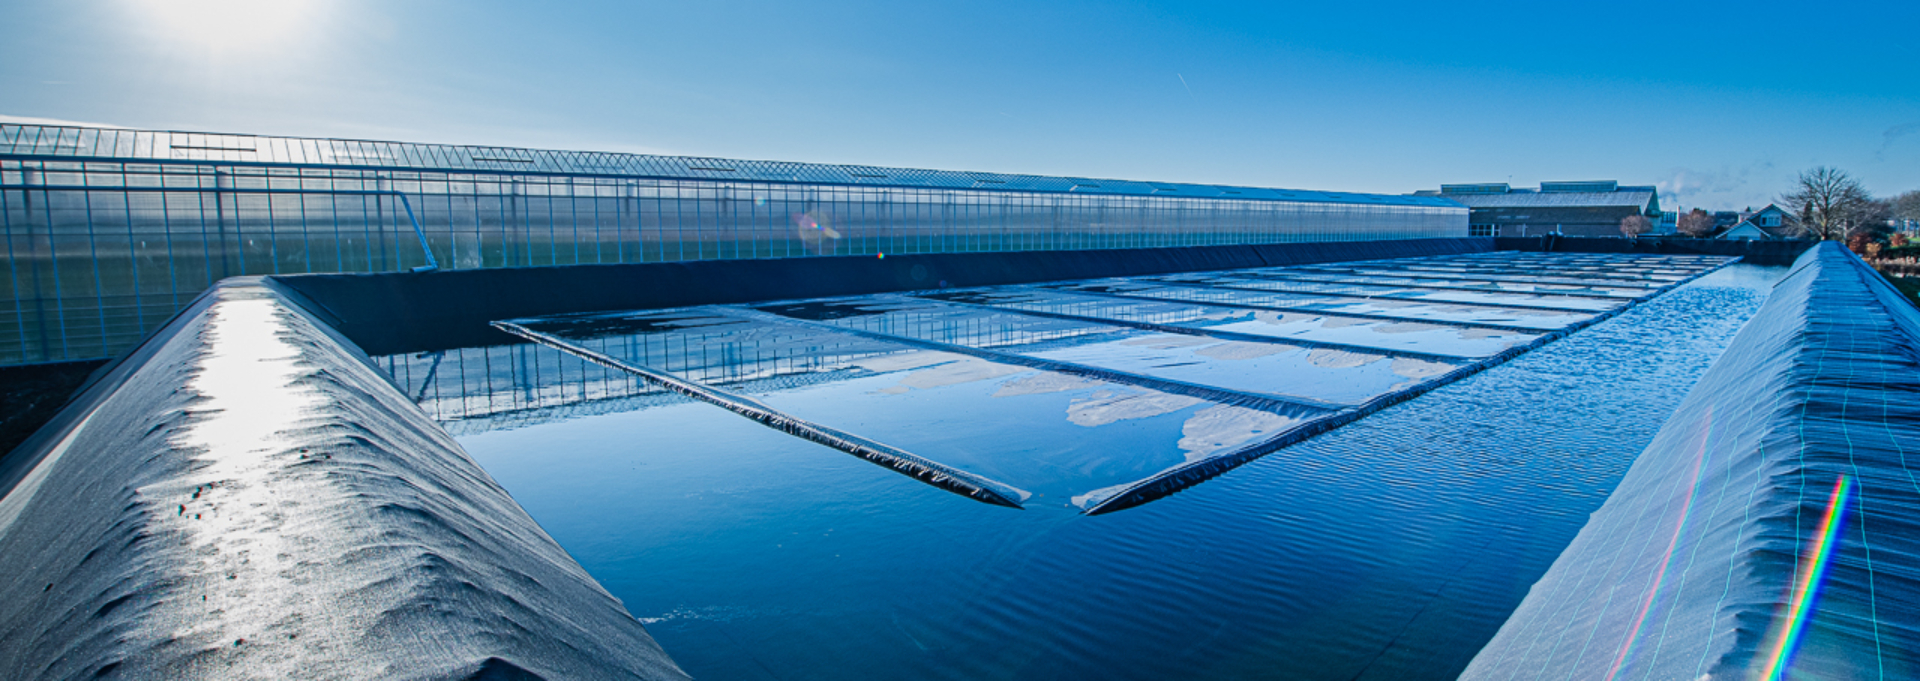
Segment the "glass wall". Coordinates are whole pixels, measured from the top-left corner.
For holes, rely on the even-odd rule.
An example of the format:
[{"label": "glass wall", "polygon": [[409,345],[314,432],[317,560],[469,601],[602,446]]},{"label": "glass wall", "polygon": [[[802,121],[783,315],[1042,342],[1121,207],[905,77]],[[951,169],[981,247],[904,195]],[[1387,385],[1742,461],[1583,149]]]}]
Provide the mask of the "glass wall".
[{"label": "glass wall", "polygon": [[0,127],[0,217],[7,267],[0,279],[0,365],[104,357],[120,353],[214,282],[227,276],[316,272],[385,272],[433,266],[450,269],[751,258],[1025,250],[1091,249],[1465,236],[1466,208],[1434,198],[654,156],[7,125]]}]

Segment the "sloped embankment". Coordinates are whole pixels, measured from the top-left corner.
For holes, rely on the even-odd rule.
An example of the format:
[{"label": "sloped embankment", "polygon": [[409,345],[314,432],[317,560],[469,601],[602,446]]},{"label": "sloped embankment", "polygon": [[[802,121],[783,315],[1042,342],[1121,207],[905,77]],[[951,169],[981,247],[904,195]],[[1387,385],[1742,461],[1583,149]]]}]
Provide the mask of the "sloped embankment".
[{"label": "sloped embankment", "polygon": [[529,678],[685,679],[684,675],[621,604],[598,585],[440,428],[388,382],[364,355],[267,281],[240,278],[216,287],[131,354],[0,469],[0,621],[0,677],[13,679],[118,678]]},{"label": "sloped embankment", "polygon": [[1912,467],[1920,464],[1920,314],[1860,260],[1834,242],[1809,250],[1673,415],[1606,501],[1461,678],[1684,679],[1805,678],[1913,678],[1920,673],[1920,482]]}]

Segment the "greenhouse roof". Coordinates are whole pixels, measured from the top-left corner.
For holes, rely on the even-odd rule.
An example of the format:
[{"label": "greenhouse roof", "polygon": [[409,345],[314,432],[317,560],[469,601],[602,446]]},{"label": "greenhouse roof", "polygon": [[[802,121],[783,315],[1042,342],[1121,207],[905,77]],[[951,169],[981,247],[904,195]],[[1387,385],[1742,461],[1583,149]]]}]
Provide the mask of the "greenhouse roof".
[{"label": "greenhouse roof", "polygon": [[578,175],[632,178],[894,187],[1172,197],[1460,208],[1460,204],[1441,197],[1393,195],[996,173],[596,152],[541,150],[506,147],[452,145],[38,125],[0,124],[0,157],[19,160],[151,162],[345,168],[529,175]]}]

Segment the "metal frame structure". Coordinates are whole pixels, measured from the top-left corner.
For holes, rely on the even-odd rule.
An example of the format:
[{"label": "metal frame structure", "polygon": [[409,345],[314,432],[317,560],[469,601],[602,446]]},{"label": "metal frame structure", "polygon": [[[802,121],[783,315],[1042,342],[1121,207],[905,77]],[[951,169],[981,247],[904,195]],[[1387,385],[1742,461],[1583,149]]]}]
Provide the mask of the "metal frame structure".
[{"label": "metal frame structure", "polygon": [[838,255],[1122,248],[1465,236],[1467,209],[1444,198],[629,154],[8,124],[0,126],[0,230],[4,230],[7,271],[0,279],[0,365],[107,357],[131,345],[216,281],[235,275],[447,269]]}]

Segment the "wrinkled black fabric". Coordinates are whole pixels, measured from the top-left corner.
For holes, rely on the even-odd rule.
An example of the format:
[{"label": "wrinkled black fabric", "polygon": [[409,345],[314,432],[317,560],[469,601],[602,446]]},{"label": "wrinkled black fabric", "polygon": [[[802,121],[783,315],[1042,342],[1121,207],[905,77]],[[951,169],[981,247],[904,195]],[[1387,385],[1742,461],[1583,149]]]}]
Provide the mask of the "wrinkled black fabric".
[{"label": "wrinkled black fabric", "polygon": [[99,381],[9,463],[0,504],[0,679],[102,678],[505,679],[519,678],[686,679],[635,618],[566,553],[440,428],[350,344],[260,279],[230,279],[208,292]]},{"label": "wrinkled black fabric", "polygon": [[1616,489],[1462,676],[1468,679],[1749,679],[1775,662],[1788,603],[1841,475],[1849,478],[1853,491],[1825,574],[1785,678],[1915,678],[1920,675],[1920,471],[1920,313],[1852,253],[1830,241],[1808,251],[1667,422]]}]

